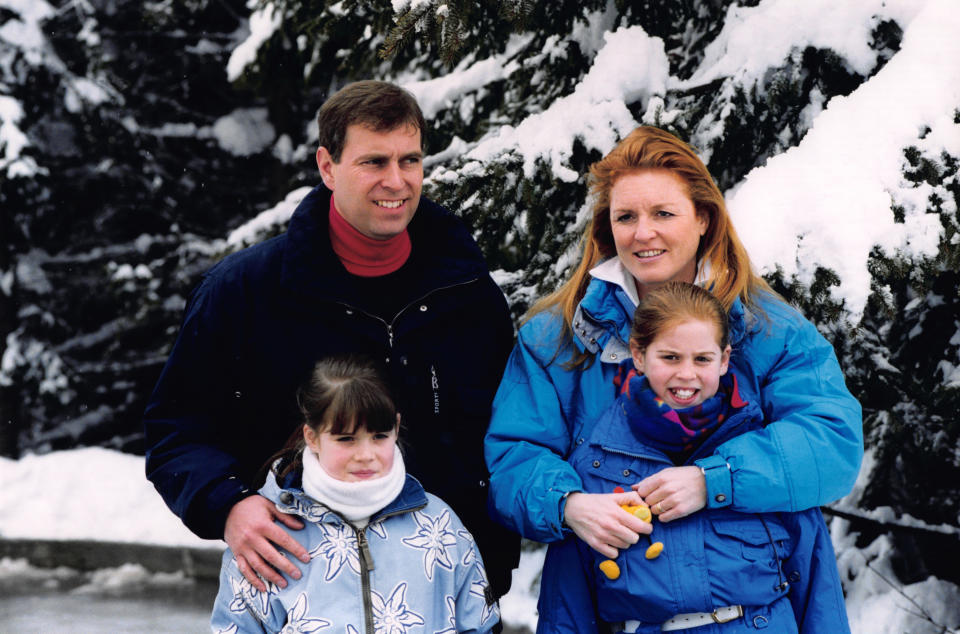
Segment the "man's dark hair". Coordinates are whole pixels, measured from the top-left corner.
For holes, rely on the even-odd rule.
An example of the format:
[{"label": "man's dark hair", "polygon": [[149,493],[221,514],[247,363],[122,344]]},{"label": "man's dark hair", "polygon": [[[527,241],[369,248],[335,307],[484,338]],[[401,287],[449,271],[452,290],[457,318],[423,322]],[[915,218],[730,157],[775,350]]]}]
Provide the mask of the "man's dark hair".
[{"label": "man's dark hair", "polygon": [[349,84],[334,94],[320,107],[317,118],[319,137],[319,145],[326,148],[334,162],[339,163],[343,149],[348,126],[354,124],[361,125],[378,132],[391,131],[405,124],[414,125],[420,132],[422,149],[425,135],[425,120],[418,104],[412,94],[400,87],[384,81],[365,80]]}]

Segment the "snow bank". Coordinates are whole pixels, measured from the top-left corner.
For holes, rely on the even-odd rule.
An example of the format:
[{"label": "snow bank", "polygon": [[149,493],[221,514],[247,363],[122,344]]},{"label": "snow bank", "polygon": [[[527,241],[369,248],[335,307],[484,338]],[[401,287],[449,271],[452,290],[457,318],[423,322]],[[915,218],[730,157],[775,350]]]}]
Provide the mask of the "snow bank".
[{"label": "snow bank", "polygon": [[166,506],[159,495],[145,478],[143,458],[100,448],[85,448],[40,455],[28,455],[17,461],[0,457],[0,538],[69,539],[84,539],[223,549],[222,542],[201,539],[193,535]]}]

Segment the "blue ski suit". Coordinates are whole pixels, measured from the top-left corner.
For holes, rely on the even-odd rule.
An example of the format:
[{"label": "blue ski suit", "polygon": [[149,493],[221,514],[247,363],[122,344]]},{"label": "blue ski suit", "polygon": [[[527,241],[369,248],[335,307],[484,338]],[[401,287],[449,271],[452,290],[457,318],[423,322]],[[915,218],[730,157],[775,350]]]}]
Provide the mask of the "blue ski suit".
[{"label": "blue ski suit", "polygon": [[[617,623],[639,621],[636,632],[659,632],[662,623],[679,614],[706,612],[725,606],[742,606],[745,617],[709,627],[725,634],[762,630],[786,634],[849,631],[841,585],[827,528],[818,508],[795,512],[743,512],[725,508],[708,508],[665,524],[653,519],[653,533],[618,555],[619,578],[610,579],[597,568],[605,557],[574,536],[550,545],[541,581],[538,633],[565,632],[587,634],[612,624],[612,631],[621,631]],[[610,493],[618,486],[626,491],[634,483],[674,465],[672,459],[650,441],[628,415],[623,402],[631,397],[622,394],[601,416],[588,439],[572,451],[568,462],[582,478],[584,492]],[[729,373],[722,381],[737,397],[737,407],[682,464],[690,465],[734,437],[763,427],[761,412],[755,397],[739,389]],[[660,541],[664,547],[660,556],[649,560],[644,556],[650,541]],[[633,397],[653,399],[649,387]],[[706,633],[708,625],[695,628]]]}]

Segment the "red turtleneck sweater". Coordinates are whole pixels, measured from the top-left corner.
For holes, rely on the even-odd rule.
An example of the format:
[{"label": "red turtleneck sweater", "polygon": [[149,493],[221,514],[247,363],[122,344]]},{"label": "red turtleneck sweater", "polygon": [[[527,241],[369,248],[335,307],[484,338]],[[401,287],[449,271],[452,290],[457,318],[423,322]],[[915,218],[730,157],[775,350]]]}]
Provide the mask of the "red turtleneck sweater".
[{"label": "red turtleneck sweater", "polygon": [[336,208],[333,196],[331,194],[329,216],[329,232],[332,248],[349,273],[362,277],[377,277],[396,272],[407,260],[411,251],[411,241],[406,229],[401,233],[386,240],[373,239],[363,234],[347,222]]}]

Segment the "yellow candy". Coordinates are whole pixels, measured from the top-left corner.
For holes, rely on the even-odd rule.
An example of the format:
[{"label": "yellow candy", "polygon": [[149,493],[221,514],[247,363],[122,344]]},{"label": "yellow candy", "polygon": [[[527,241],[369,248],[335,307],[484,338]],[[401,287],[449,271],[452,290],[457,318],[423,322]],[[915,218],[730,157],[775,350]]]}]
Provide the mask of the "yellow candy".
[{"label": "yellow candy", "polygon": [[608,579],[615,580],[620,576],[620,570],[615,561],[607,559],[599,564],[599,568]]},{"label": "yellow candy", "polygon": [[642,505],[635,507],[633,514],[634,516],[646,522],[650,522],[652,517],[649,507]]},{"label": "yellow candy", "polygon": [[647,559],[654,559],[658,557],[661,553],[664,547],[663,543],[658,541],[651,544],[646,550],[645,555]]},{"label": "yellow candy", "polygon": [[650,522],[652,516],[648,506],[644,505],[636,505],[624,504],[620,507],[627,512],[644,521]]}]

